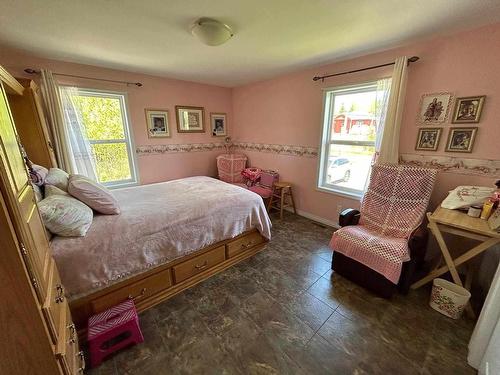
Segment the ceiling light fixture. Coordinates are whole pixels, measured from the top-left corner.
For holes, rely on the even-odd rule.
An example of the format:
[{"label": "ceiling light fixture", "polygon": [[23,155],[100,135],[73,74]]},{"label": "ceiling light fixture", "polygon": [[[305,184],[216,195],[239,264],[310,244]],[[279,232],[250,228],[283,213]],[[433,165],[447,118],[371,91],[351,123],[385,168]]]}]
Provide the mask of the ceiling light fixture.
[{"label": "ceiling light fixture", "polygon": [[191,33],[196,37],[203,43],[210,46],[215,46],[220,45],[228,41],[234,34],[231,27],[221,22],[214,19],[204,17],[195,21],[191,28]]}]

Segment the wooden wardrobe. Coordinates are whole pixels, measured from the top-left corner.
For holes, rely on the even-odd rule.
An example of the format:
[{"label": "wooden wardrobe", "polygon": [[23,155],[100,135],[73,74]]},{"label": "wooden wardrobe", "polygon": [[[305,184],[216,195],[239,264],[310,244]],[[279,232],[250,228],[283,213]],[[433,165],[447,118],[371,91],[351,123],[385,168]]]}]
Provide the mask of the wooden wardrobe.
[{"label": "wooden wardrobe", "polygon": [[44,112],[39,87],[33,80],[15,78],[24,88],[23,95],[7,94],[9,105],[13,119],[16,125],[16,129],[22,144],[31,161],[46,168],[57,167],[55,155],[50,134]]},{"label": "wooden wardrobe", "polygon": [[47,375],[58,374],[71,375],[83,372],[84,362],[83,353],[79,351],[78,340],[56,265],[51,255],[48,239],[36,205],[34,194],[20,150],[18,136],[6,94],[22,96],[26,89],[4,69],[0,65],[0,255],[0,333],[0,374],[17,375],[40,374]]}]

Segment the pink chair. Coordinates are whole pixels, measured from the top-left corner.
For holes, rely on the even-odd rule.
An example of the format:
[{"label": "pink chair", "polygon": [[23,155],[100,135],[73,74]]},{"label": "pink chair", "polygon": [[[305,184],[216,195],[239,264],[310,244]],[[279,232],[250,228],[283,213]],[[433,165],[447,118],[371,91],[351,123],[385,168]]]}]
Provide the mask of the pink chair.
[{"label": "pink chair", "polygon": [[437,173],[436,169],[425,168],[403,165],[391,165],[376,165],[372,167],[369,186],[363,198],[360,210],[347,209],[340,213],[339,223],[342,228],[334,232],[330,244],[333,251],[332,267],[335,272],[388,299],[398,288],[402,293],[407,293],[415,268],[424,261],[427,239],[427,232],[421,226],[433,188]]},{"label": "pink chair", "polygon": [[133,344],[143,343],[144,339],[140,329],[138,317],[133,300],[130,299],[111,308],[89,318],[87,337],[89,346],[91,367],[93,368],[99,366],[105,358],[118,350]]},{"label": "pink chair", "polygon": [[246,167],[247,159],[246,155],[240,154],[224,154],[217,156],[217,166],[219,179],[225,182],[240,185],[240,186],[245,183],[244,179],[241,173]]},{"label": "pink chair", "polygon": [[279,181],[279,174],[276,172],[271,170],[267,170],[261,172],[260,180],[253,186],[249,186],[249,190],[259,195],[264,199],[267,199],[271,197],[273,190],[273,184]]}]

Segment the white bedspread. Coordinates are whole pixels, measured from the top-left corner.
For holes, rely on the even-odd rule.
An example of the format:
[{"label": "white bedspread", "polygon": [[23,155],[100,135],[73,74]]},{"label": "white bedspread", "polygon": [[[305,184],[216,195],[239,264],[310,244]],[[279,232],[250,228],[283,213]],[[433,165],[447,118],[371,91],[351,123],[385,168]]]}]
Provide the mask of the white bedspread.
[{"label": "white bedspread", "polygon": [[112,191],[121,206],[121,215],[95,215],[93,223],[85,237],[55,237],[50,245],[69,298],[74,299],[89,294],[110,284],[193,252],[220,241],[234,237],[255,227],[265,237],[270,239],[271,224],[262,200],[257,194],[236,186],[208,177],[192,177],[167,182],[122,189]]}]

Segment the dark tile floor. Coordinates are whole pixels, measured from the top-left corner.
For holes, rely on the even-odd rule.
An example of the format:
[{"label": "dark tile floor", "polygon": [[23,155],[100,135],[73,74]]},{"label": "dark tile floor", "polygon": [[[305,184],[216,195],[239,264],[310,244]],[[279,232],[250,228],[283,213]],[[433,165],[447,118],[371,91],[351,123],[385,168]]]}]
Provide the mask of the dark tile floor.
[{"label": "dark tile floor", "polygon": [[273,239],[263,251],[254,257],[151,309],[140,316],[145,342],[117,354],[98,368],[87,373],[94,375],[103,374],[401,374],[472,374],[476,373],[466,363],[467,343],[473,328],[473,322],[465,320],[454,321],[443,316],[428,307],[429,289],[422,288],[406,296],[398,295],[390,301],[379,298],[332,272],[330,268],[331,252],[327,246],[332,232],[304,218],[288,214],[283,221],[273,220]]}]

